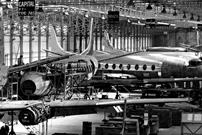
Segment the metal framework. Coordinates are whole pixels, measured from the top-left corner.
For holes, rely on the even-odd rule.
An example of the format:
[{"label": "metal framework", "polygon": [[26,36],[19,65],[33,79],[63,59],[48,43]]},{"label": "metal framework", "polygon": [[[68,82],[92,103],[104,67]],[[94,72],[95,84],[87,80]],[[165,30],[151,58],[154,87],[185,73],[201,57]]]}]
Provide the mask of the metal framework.
[{"label": "metal framework", "polygon": [[[119,48],[117,45],[116,48],[123,49],[127,48],[128,51],[132,51],[139,50],[147,48],[147,45],[143,44],[143,42],[148,43],[148,41],[143,41],[143,37],[150,37],[161,34],[165,31],[169,31],[176,30],[171,26],[166,27],[164,26],[157,27],[153,29],[141,26],[138,23],[139,21],[143,23],[145,18],[149,17],[146,10],[146,5],[147,7],[149,1],[145,0],[110,0],[112,1],[104,0],[36,0],[36,15],[32,17],[19,17],[17,3],[18,5],[18,0],[11,0],[10,2],[6,2],[6,0],[1,0],[3,8],[4,38],[5,36],[9,37],[9,51],[8,55],[5,54],[8,61],[6,65],[11,65],[15,64],[15,57],[16,57],[24,52],[23,48],[25,48],[27,43],[23,42],[28,39],[29,48],[28,55],[29,62],[34,60],[43,58],[48,56],[47,52],[45,56],[41,51],[44,47],[42,41],[46,43],[45,48],[48,49],[49,27],[50,23],[55,27],[57,36],[59,36],[59,41],[61,45],[65,50],[77,52],[77,49],[80,53],[86,46],[88,41],[88,34],[89,30],[88,25],[90,17],[94,17],[95,23],[94,21],[95,45],[95,49],[102,50],[102,41],[103,31],[106,30],[110,33],[110,36],[115,37],[113,40],[113,45],[114,45],[120,42]],[[109,10],[116,11],[118,10],[120,13],[120,21],[119,25],[111,26],[108,25],[107,16]],[[157,1],[155,5],[153,0],[151,1],[153,8],[153,13],[156,13],[157,9],[160,11],[162,7],[157,7],[157,3],[158,5],[164,4],[171,5],[169,1]],[[188,22],[175,22],[176,25],[180,27],[188,27],[193,26]],[[159,18],[172,19],[171,15],[167,14],[157,14]],[[182,0],[170,0],[178,4],[183,4]],[[16,49],[15,46],[19,46],[19,51],[14,53]],[[199,6],[201,1],[192,1],[190,3],[196,2]],[[34,48],[35,44],[38,44],[37,50]],[[73,44],[69,44],[72,40],[70,37],[74,39],[73,40]],[[168,13],[172,13],[174,11],[170,9]],[[124,44],[121,42],[119,40],[124,40]],[[76,43],[79,38],[79,45]],[[126,46],[126,39],[129,40]],[[131,46],[131,44],[136,44],[136,46]],[[182,14],[183,11],[177,12]],[[168,8],[172,9],[172,5]],[[41,3],[43,6],[39,6]],[[3,38],[1,41],[4,42]],[[189,3],[190,1],[185,1]],[[38,54],[36,57],[36,52]]]}]

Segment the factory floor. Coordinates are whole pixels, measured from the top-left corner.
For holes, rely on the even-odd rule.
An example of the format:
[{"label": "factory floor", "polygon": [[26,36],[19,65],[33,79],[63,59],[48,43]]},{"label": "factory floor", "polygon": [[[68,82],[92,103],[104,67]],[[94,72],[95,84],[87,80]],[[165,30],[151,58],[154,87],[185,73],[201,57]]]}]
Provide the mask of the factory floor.
[{"label": "factory floor", "polygon": [[[51,135],[54,133],[72,133],[81,135],[82,134],[82,130],[83,122],[84,121],[92,122],[92,134],[95,135],[95,127],[99,126],[101,124],[104,117],[104,113],[102,112],[98,112],[100,113],[94,114],[83,115],[75,116],[59,117],[54,119],[50,119],[48,122],[48,133],[44,132],[45,134],[43,135]],[[158,135],[180,135],[180,127],[178,126],[173,126],[173,127],[166,129],[160,129]],[[18,124],[15,123],[14,130],[16,133],[16,135],[26,135],[29,133],[24,126],[22,126],[18,121]],[[34,126],[36,130],[42,133],[43,132],[42,128],[42,124],[41,124]],[[4,124],[0,123],[0,126]]]}]

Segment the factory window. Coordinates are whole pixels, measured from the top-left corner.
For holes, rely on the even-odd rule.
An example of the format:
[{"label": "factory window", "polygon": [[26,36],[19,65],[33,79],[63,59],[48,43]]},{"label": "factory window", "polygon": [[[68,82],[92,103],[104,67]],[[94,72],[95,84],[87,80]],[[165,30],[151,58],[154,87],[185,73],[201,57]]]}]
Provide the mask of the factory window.
[{"label": "factory window", "polygon": [[112,67],[112,69],[115,69],[116,68],[116,64],[113,64]]},{"label": "factory window", "polygon": [[139,65],[137,63],[135,66],[136,71],[137,70],[139,69]]}]

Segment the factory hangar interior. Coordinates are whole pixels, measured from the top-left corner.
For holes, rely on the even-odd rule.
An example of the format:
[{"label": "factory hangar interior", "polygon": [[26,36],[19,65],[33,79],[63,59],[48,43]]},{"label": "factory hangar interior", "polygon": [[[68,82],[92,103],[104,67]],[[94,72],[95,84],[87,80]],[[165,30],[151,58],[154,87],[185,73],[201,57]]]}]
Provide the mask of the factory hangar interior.
[{"label": "factory hangar interior", "polygon": [[48,135],[145,135],[202,134],[202,116],[201,103],[202,95],[201,91],[202,85],[202,59],[201,55],[202,47],[201,35],[202,23],[202,0],[197,0],[0,0],[0,87],[1,91],[0,102],[0,135],[19,135],[23,134]]}]

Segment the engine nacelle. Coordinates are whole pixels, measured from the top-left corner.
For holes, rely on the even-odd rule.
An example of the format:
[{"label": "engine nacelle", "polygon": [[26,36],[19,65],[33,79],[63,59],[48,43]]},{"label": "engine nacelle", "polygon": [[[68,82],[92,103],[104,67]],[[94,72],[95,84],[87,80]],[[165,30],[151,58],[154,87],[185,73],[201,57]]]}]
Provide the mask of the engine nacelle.
[{"label": "engine nacelle", "polygon": [[26,95],[31,96],[44,96],[50,93],[51,87],[51,81],[49,80],[45,80],[45,74],[43,73],[32,71],[26,73],[22,76],[20,84],[22,92]]},{"label": "engine nacelle", "polygon": [[39,124],[39,123],[44,121],[50,118],[51,115],[52,117],[51,113],[50,108],[49,106],[44,106],[43,108],[31,107],[27,108],[23,110],[19,113],[19,120],[21,123],[22,124],[26,126],[30,125],[34,125]]}]

